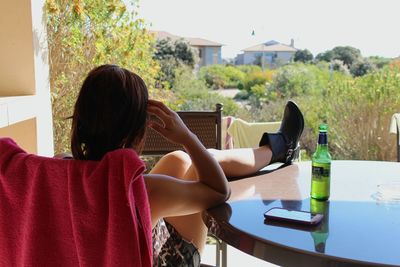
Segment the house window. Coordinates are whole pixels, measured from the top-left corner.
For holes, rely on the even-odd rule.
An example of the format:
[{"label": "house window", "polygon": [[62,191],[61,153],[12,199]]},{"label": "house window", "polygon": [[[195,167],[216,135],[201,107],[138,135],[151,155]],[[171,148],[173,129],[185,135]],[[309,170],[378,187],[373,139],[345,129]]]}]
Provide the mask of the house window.
[{"label": "house window", "polygon": [[202,59],[202,48],[200,48],[199,47],[198,52],[199,59]]},{"label": "house window", "polygon": [[219,63],[218,60],[218,52],[219,52],[217,47],[214,47],[213,50],[213,64],[217,64]]}]

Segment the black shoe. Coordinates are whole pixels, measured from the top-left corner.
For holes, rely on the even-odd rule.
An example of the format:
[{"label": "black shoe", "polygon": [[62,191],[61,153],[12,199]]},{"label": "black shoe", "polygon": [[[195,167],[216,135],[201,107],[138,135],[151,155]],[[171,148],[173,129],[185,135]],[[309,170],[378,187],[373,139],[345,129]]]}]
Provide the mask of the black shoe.
[{"label": "black shoe", "polygon": [[259,146],[269,145],[272,151],[272,156],[271,163],[280,162],[286,164],[290,164],[294,159],[298,158],[300,151],[299,140],[303,131],[304,127],[304,119],[302,114],[300,110],[296,104],[292,101],[288,101],[285,107],[284,113],[280,128],[277,133],[264,133],[260,141]]}]

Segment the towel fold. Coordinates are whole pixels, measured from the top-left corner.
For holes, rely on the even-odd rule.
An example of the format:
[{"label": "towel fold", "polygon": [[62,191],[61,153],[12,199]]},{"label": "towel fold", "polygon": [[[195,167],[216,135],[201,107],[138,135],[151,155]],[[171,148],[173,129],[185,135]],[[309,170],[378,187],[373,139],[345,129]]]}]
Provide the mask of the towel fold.
[{"label": "towel fold", "polygon": [[121,149],[107,153],[101,161],[66,160],[42,157],[26,153],[9,138],[0,138],[0,266],[151,266],[152,260],[151,227],[150,210],[143,178],[144,165],[134,151],[129,149]]},{"label": "towel fold", "polygon": [[[400,134],[400,113],[396,113],[392,115],[391,122],[389,130],[390,133],[392,133],[396,134],[398,131]],[[400,146],[400,140],[399,138],[398,143]]]},{"label": "towel fold", "polygon": [[400,129],[400,113],[396,113],[392,115],[389,131],[391,133],[397,133],[398,129]]},{"label": "towel fold", "polygon": [[227,130],[228,134],[233,138],[233,148],[255,148],[259,146],[259,142],[264,132],[275,132],[279,129],[281,122],[258,122],[250,123],[238,118],[235,118]]},{"label": "towel fold", "polygon": [[221,137],[222,149],[232,149],[233,147],[233,142],[232,138],[227,131],[228,131],[229,128],[231,124],[234,120],[235,118],[231,116],[227,116],[222,118],[221,127]]}]

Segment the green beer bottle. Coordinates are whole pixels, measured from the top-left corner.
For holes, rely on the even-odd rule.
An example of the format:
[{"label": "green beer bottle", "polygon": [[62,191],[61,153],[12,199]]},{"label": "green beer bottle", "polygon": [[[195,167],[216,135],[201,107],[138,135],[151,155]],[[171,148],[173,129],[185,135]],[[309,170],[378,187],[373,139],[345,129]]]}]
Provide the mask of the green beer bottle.
[{"label": "green beer bottle", "polygon": [[312,156],[312,169],[311,192],[311,197],[315,199],[321,200],[325,200],[329,199],[330,193],[330,182],[331,160],[331,156],[328,149],[327,130],[327,125],[322,123],[319,127],[319,134],[317,148],[315,152]]}]

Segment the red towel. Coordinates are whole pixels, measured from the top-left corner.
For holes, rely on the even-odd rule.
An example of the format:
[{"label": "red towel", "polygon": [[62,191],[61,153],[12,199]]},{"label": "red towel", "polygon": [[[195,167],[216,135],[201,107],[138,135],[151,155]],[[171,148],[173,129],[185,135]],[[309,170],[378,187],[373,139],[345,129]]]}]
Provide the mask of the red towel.
[{"label": "red towel", "polygon": [[133,150],[121,149],[107,153],[100,162],[90,161],[66,160],[42,157],[26,153],[9,138],[0,138],[0,266],[136,266],[152,266],[152,251],[150,209],[143,177],[144,165]]}]

